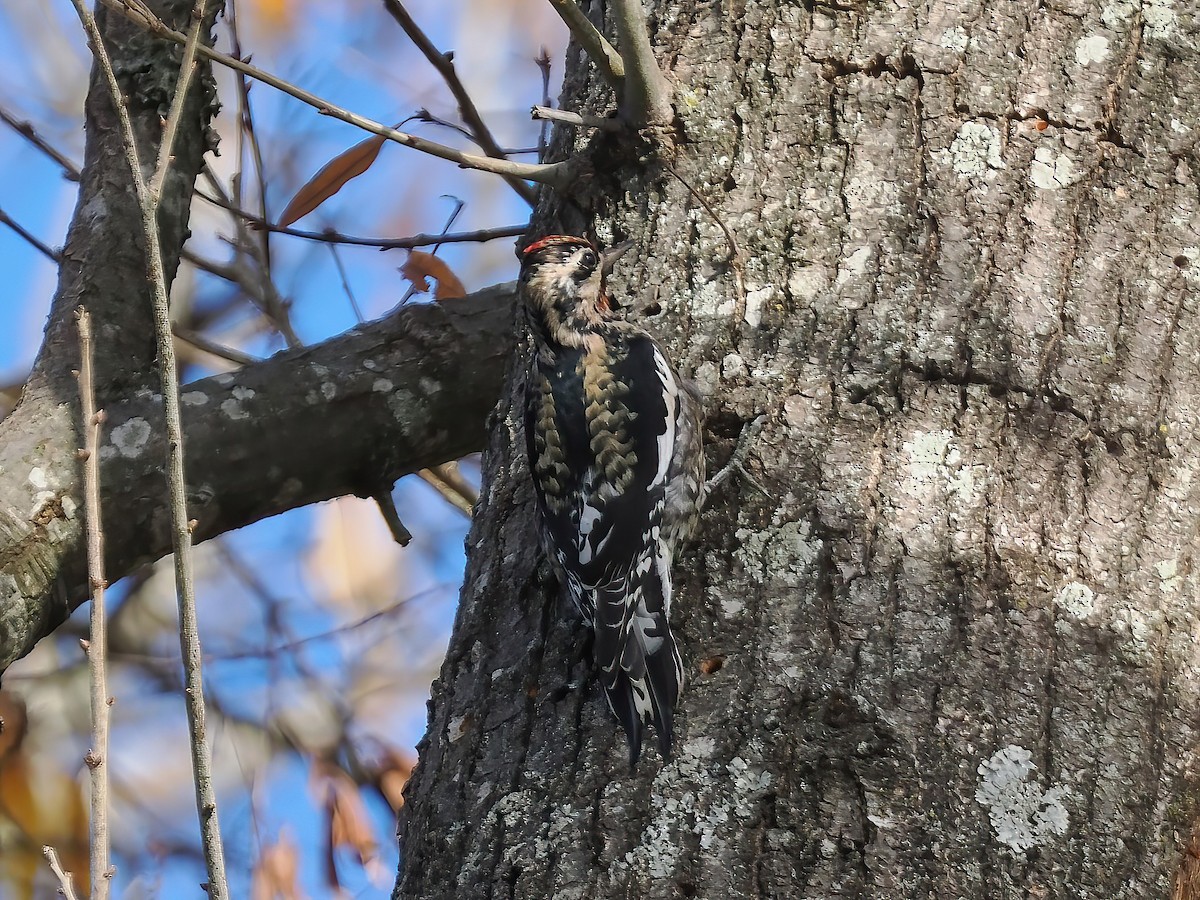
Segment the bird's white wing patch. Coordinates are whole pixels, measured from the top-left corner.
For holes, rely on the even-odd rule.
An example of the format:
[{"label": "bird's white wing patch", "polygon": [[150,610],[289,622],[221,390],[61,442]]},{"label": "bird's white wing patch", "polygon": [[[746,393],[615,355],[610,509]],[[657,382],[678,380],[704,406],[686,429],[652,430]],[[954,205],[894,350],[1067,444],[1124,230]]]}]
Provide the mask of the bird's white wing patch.
[{"label": "bird's white wing patch", "polygon": [[663,397],[666,407],[665,423],[666,427],[664,431],[658,438],[658,467],[650,486],[655,487],[665,484],[676,441],[677,417],[679,386],[668,362],[659,348],[655,344],[653,351],[656,372],[663,387]]}]

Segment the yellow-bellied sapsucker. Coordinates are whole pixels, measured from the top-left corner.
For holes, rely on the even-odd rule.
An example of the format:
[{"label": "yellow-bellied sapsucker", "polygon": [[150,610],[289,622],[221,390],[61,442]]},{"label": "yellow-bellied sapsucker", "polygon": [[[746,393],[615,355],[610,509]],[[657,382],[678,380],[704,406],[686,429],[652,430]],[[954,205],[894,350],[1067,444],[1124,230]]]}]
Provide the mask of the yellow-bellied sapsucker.
[{"label": "yellow-bellied sapsucker", "polygon": [[679,377],[659,344],[644,331],[616,317],[605,283],[606,272],[621,251],[609,251],[603,259],[589,240],[557,234],[535,242],[523,251],[520,287],[535,347],[526,389],[525,430],[543,543],[576,606],[595,631],[593,652],[611,708],[627,733],[632,765],[638,760],[644,725],[654,723],[664,759],[670,756],[673,716],[683,679],[682,663],[668,621],[672,594],[671,565],[677,548],[694,528],[704,477],[700,401],[692,386]]}]

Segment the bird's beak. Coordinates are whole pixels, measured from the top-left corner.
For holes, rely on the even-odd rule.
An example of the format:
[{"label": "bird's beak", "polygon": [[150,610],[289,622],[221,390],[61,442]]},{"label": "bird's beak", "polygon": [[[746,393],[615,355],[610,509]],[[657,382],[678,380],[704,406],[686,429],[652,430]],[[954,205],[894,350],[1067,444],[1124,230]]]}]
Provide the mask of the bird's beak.
[{"label": "bird's beak", "polygon": [[601,255],[601,274],[605,279],[611,273],[614,266],[618,259],[634,246],[634,240],[628,240],[604,251]]}]

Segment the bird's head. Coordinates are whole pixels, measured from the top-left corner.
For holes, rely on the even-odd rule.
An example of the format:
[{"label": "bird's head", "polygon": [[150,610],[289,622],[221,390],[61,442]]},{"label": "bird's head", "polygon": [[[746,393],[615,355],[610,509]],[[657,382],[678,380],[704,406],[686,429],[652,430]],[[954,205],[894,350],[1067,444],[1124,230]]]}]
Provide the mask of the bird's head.
[{"label": "bird's head", "polygon": [[521,292],[532,320],[548,338],[563,345],[581,345],[582,337],[613,318],[612,303],[606,292],[605,281],[613,263],[630,245],[625,243],[602,254],[588,239],[565,235],[551,235],[531,244],[523,250],[520,278]]}]

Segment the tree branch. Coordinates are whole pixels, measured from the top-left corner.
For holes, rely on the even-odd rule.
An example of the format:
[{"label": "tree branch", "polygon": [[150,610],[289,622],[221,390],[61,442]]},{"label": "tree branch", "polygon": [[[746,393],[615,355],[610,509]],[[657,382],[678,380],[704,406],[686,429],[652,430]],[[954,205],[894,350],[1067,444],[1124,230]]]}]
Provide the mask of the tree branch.
[{"label": "tree branch", "polygon": [[[490,131],[456,72],[451,53],[441,53],[398,0],[384,0],[385,7],[413,42],[442,77],[457,102],[461,116],[471,135],[487,156],[498,159],[505,159],[506,155]],[[536,203],[537,195],[526,182],[509,176],[506,180],[521,197],[532,206]]]},{"label": "tree branch", "polygon": [[674,115],[671,98],[671,88],[659,67],[651,47],[645,13],[640,0],[614,0],[614,14],[626,75],[620,104],[623,118],[637,129],[650,125],[669,125]]},{"label": "tree branch", "polygon": [[90,861],[90,879],[93,898],[108,898],[111,884],[109,831],[108,826],[109,796],[109,734],[110,712],[107,679],[107,624],[105,602],[106,583],[104,569],[99,474],[99,449],[103,412],[97,411],[95,402],[91,319],[85,307],[79,307],[78,314],[80,361],[79,387],[82,404],[82,422],[84,438],[83,463],[88,579],[92,600],[87,646],[92,744],[85,758],[90,772],[90,826],[89,831]]},{"label": "tree branch", "polygon": [[[486,418],[498,396],[505,366],[513,351],[515,287],[508,283],[444,304],[413,304],[384,319],[312,347],[287,351],[237,371],[187,385],[182,393],[184,438],[189,450],[189,510],[196,523],[193,538],[200,541],[290,509],[350,493],[370,494],[380,483],[481,449]],[[87,573],[81,517],[82,490],[75,453],[78,410],[47,396],[29,398],[0,424],[0,671],[29,651],[37,640],[51,632],[87,595]],[[107,402],[107,439],[100,451],[107,571],[112,580],[170,551],[170,529],[161,456],[167,451],[161,398],[146,390]]]},{"label": "tree branch", "polygon": [[166,437],[165,455],[179,624],[179,636],[186,688],[184,695],[189,730],[196,803],[208,881],[207,892],[213,900],[226,900],[229,896],[215,790],[212,777],[212,757],[207,738],[201,650],[196,607],[178,376],[170,318],[168,277],[164,271],[158,223],[162,189],[171,167],[171,151],[184,111],[205,14],[206,0],[197,0],[192,15],[194,20],[175,84],[170,110],[159,145],[158,161],[149,182],[142,171],[137,137],[129,112],[129,103],[122,93],[97,22],[83,0],[71,0],[91,42],[96,63],[105,78],[120,123],[124,149],[142,218],[145,274],[150,286]]},{"label": "tree branch", "polygon": [[[450,147],[399,131],[338,106],[276,76],[201,44],[198,48],[199,55],[267,84],[315,108],[322,114],[339,119],[362,129],[416,150],[456,163],[461,167],[542,183],[560,190],[569,186],[578,175],[578,163],[572,159],[552,164],[532,164],[465,153]],[[106,5],[157,36],[185,45],[187,36],[169,27],[148,10],[140,0],[102,0]]]},{"label": "tree branch", "polygon": [[594,63],[603,78],[620,97],[624,89],[625,69],[623,60],[616,50],[595,27],[574,0],[548,0],[568,28],[572,36]]}]

